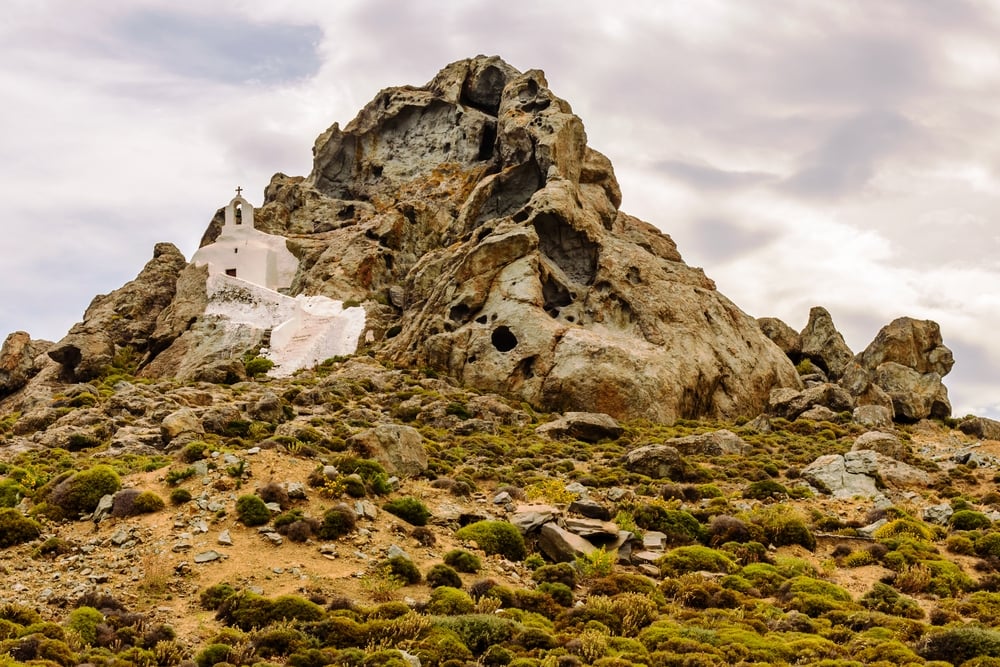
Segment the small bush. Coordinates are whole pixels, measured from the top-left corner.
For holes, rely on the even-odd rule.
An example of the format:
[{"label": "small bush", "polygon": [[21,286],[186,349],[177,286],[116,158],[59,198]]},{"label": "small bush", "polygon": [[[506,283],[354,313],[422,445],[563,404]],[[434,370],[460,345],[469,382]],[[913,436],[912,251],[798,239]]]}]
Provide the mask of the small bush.
[{"label": "small bush", "polygon": [[319,621],[324,615],[324,610],[318,605],[301,597],[293,595],[284,595],[278,597],[271,602],[269,613],[270,621]]},{"label": "small bush", "polygon": [[577,582],[577,571],[573,566],[568,563],[559,563],[555,564],[544,565],[536,569],[532,574],[532,578],[535,582],[542,583],[561,583],[571,589],[575,587]]},{"label": "small bush", "polygon": [[104,465],[98,465],[75,474],[58,484],[52,491],[49,499],[50,503],[60,508],[67,514],[71,516],[93,512],[102,497],[115,494],[121,487],[121,482],[119,476],[111,467]]},{"label": "small bush", "polygon": [[280,484],[275,482],[271,482],[256,490],[256,494],[266,503],[277,503],[282,509],[286,509],[289,505],[290,500],[286,489]]},{"label": "small bush", "polygon": [[896,616],[914,619],[921,619],[925,616],[922,608],[912,599],[901,595],[892,587],[880,582],[876,582],[871,590],[863,595],[859,600],[862,606],[868,609]]},{"label": "small bush", "polygon": [[161,510],[165,505],[164,501],[156,494],[150,491],[140,491],[136,489],[125,489],[115,494],[112,506],[111,515],[115,517],[126,517],[155,512]]},{"label": "small bush", "polygon": [[231,585],[223,582],[206,588],[199,596],[199,602],[202,608],[208,610],[217,610],[222,604],[227,599],[236,593],[236,589]]},{"label": "small bush", "polygon": [[247,526],[257,526],[267,524],[270,520],[271,514],[264,501],[258,496],[251,494],[247,494],[239,497],[236,502],[236,508],[237,518]]},{"label": "small bush", "polygon": [[711,548],[697,545],[674,548],[659,560],[660,571],[666,576],[677,576],[691,572],[704,571],[728,574],[734,572],[737,568],[736,564],[724,553]]},{"label": "small bush", "polygon": [[977,511],[966,509],[954,512],[948,521],[953,530],[977,530],[985,528],[989,528],[992,524],[991,520],[983,513]]},{"label": "small bush", "polygon": [[469,595],[463,591],[453,587],[442,586],[434,589],[427,607],[428,613],[439,615],[452,616],[472,613],[475,607],[475,603]]},{"label": "small bush", "polygon": [[711,519],[707,531],[709,545],[715,547],[731,542],[742,543],[752,541],[753,537],[749,528],[746,523],[739,519],[728,515],[717,515]]},{"label": "small bush", "polygon": [[786,497],[788,494],[788,489],[783,485],[771,479],[766,479],[753,482],[742,492],[745,499],[755,499],[759,500],[772,499]]},{"label": "small bush", "polygon": [[317,531],[317,535],[322,539],[336,539],[353,531],[356,527],[357,517],[353,509],[345,503],[339,503],[324,513],[323,519]]},{"label": "small bush", "polygon": [[669,509],[660,504],[650,504],[640,505],[634,512],[634,518],[637,525],[646,530],[658,531],[665,534],[668,545],[678,546],[705,541],[706,533],[704,526],[692,515],[686,511]]},{"label": "small bush", "polygon": [[172,490],[169,497],[172,505],[180,505],[188,502],[192,500],[192,493],[186,489],[181,488],[177,488]]},{"label": "small bush", "polygon": [[0,509],[0,548],[5,548],[33,540],[41,536],[41,525],[37,522],[22,515],[18,510],[11,508]]},{"label": "small bush", "polygon": [[512,561],[520,561],[524,559],[527,553],[523,537],[518,529],[508,522],[484,520],[465,526],[456,532],[456,538],[463,540],[470,540],[476,543],[480,549],[490,555],[498,554]]},{"label": "small bush", "polygon": [[273,368],[274,362],[269,359],[258,356],[247,361],[244,365],[247,376],[252,378],[265,374]]},{"label": "small bush", "polygon": [[1000,657],[1000,632],[976,626],[961,626],[951,628],[929,635],[919,650],[920,655],[926,659],[946,661],[955,665],[959,665],[976,657]]},{"label": "small bush", "polygon": [[443,562],[460,572],[476,574],[482,567],[482,563],[478,556],[462,549],[454,549],[444,554]]},{"label": "small bush", "polygon": [[96,609],[86,606],[75,608],[69,615],[65,623],[67,628],[76,632],[85,644],[90,645],[94,644],[97,638],[97,631],[98,625],[104,622],[104,615]]},{"label": "small bush", "polygon": [[28,492],[27,489],[14,479],[4,479],[0,481],[0,507],[15,507]]},{"label": "small bush", "polygon": [[421,574],[419,570],[412,560],[403,556],[394,556],[383,563],[383,566],[388,566],[391,575],[397,577],[404,582],[408,584],[415,584],[420,582],[422,578]]},{"label": "small bush", "polygon": [[383,505],[383,509],[392,514],[415,526],[424,526],[431,515],[425,504],[417,498],[410,496],[390,500]]},{"label": "small bush", "polygon": [[462,581],[456,570],[446,564],[434,564],[427,573],[425,578],[428,585],[433,588],[444,586],[459,589],[462,587]]},{"label": "small bush", "polygon": [[179,456],[181,460],[187,463],[194,463],[205,458],[211,448],[205,441],[193,441],[188,444],[180,451]]},{"label": "small bush", "polygon": [[209,644],[196,654],[195,661],[197,667],[212,667],[217,664],[227,662],[233,647],[226,644]]}]

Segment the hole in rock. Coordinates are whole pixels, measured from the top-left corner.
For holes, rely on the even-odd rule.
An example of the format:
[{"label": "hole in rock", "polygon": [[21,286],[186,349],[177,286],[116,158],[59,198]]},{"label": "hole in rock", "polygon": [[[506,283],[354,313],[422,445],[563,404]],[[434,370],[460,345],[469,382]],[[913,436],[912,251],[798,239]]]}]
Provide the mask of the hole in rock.
[{"label": "hole in rock", "polygon": [[525,358],[518,362],[515,372],[516,375],[518,375],[523,379],[529,379],[534,377],[534,364],[537,357],[535,356],[531,356]]},{"label": "hole in rock", "polygon": [[553,213],[541,213],[534,219],[533,224],[539,239],[539,249],[562,270],[569,279],[578,284],[589,285],[594,279],[597,270],[598,246],[583,233],[576,230]]},{"label": "hole in rock", "polygon": [[470,314],[470,310],[469,306],[463,303],[459,303],[451,308],[449,314],[449,319],[453,321],[463,323],[467,321]]},{"label": "hole in rock", "polygon": [[480,143],[477,158],[478,161],[485,161],[489,160],[493,157],[497,135],[497,131],[496,124],[491,122],[484,125],[483,132],[480,139]]},{"label": "hole in rock", "polygon": [[493,330],[491,337],[491,342],[497,351],[507,352],[517,347],[518,341],[516,337],[509,327],[502,325]]},{"label": "hole in rock", "polygon": [[481,315],[475,319],[476,322],[480,324],[487,324],[488,319],[486,315]]}]

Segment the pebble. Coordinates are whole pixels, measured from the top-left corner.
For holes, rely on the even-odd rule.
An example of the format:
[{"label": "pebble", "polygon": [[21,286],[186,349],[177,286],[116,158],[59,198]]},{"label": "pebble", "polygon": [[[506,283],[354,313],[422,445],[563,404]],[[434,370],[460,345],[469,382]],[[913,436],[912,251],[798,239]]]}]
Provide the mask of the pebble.
[{"label": "pebble", "polygon": [[228,546],[232,546],[233,542],[230,531],[227,528],[219,533],[217,538],[217,542],[222,545]]}]

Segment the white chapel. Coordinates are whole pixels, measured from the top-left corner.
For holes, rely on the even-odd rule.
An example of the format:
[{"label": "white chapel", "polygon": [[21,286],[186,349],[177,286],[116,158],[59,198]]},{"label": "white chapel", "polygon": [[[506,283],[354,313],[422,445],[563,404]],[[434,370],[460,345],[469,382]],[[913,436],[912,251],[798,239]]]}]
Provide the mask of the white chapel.
[{"label": "white chapel", "polygon": [[298,266],[298,259],[287,249],[285,237],[266,233],[254,228],[254,208],[241,194],[242,188],[237,188],[237,194],[225,208],[225,223],[219,236],[214,242],[199,249],[192,258],[192,262],[199,265],[207,264],[210,275],[223,274],[241,279],[276,291],[288,288],[291,284]]}]

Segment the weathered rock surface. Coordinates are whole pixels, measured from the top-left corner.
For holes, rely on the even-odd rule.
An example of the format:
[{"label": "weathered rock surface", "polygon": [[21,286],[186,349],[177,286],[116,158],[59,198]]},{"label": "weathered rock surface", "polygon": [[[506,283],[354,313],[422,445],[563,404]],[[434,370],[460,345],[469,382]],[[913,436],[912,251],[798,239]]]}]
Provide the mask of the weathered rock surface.
[{"label": "weathered rock surface", "polygon": [[879,487],[879,480],[887,486],[903,488],[918,485],[926,485],[930,483],[930,476],[925,472],[872,450],[854,450],[843,455],[833,454],[820,456],[802,470],[802,478],[819,490],[839,498],[864,497],[878,497],[883,495]]},{"label": "weathered rock surface", "polygon": [[981,439],[1000,440],[1000,421],[982,417],[969,417],[961,421],[958,425],[959,430],[967,434]]},{"label": "weathered rock surface", "polygon": [[344,128],[334,125],[315,141],[313,172],[305,179],[276,175],[267,189],[265,204],[254,212],[258,229],[293,237],[288,245],[301,261],[291,292],[367,301],[372,347],[395,362],[432,368],[482,390],[515,396],[549,411],[579,410],[668,421],[681,417],[733,417],[760,412],[773,386],[800,386],[791,364],[750,319],[719,292],[701,270],[686,266],[670,237],[619,210],[621,194],[609,160],[587,146],[583,124],[566,103],[551,92],[541,71],[520,72],[497,58],[479,57],[450,64],[425,86],[385,89]]},{"label": "weathered rock surface", "polygon": [[699,434],[667,440],[665,444],[674,447],[683,455],[705,455],[709,456],[742,455],[750,451],[751,446],[734,433],[726,429],[721,429],[709,433]]},{"label": "weathered rock surface", "polygon": [[871,450],[894,459],[904,460],[912,457],[912,451],[910,447],[893,434],[879,431],[869,431],[856,438],[851,450]]},{"label": "weathered rock surface", "polygon": [[111,364],[117,349],[130,347],[139,358],[148,350],[159,314],[169,306],[175,295],[178,276],[186,264],[185,258],[176,247],[168,243],[160,243],[155,246],[153,257],[134,280],[110,294],[96,297],[85,312],[83,321],[73,326],[65,337],[53,345],[48,351],[49,356],[60,364],[66,377],[79,381],[86,381],[95,377]]},{"label": "weathered rock surface", "polygon": [[782,320],[772,317],[757,318],[758,325],[766,336],[795,363],[802,357],[802,336]]},{"label": "weathered rock surface", "polygon": [[550,522],[542,525],[539,533],[538,544],[539,549],[554,562],[573,562],[577,557],[584,556],[595,551],[596,547],[584,538]]},{"label": "weathered rock surface", "polygon": [[581,412],[567,412],[561,417],[542,425],[535,429],[536,433],[545,437],[556,438],[568,437],[587,442],[595,443],[604,439],[616,440],[625,432],[615,419],[606,414]]},{"label": "weathered rock surface", "polygon": [[416,475],[428,468],[427,456],[423,446],[423,436],[413,427],[396,424],[381,424],[348,438],[347,445],[366,457],[375,459],[391,474],[410,476]]},{"label": "weathered rock surface", "polygon": [[824,308],[816,306],[810,310],[808,323],[801,333],[801,355],[820,367],[831,380],[838,380],[854,356],[843,337],[835,327],[830,313]]},{"label": "weathered rock surface", "polygon": [[768,412],[772,415],[790,420],[794,420],[811,408],[818,406],[823,406],[836,413],[852,410],[854,406],[853,399],[849,393],[837,384],[825,383],[800,391],[784,388],[779,388],[772,391],[769,399]]},{"label": "weathered rock surface", "polygon": [[31,339],[29,334],[22,331],[9,334],[0,348],[0,397],[10,394],[24,386],[33,377],[40,371],[46,360],[38,358],[52,346],[51,342]]},{"label": "weathered rock surface", "polygon": [[875,405],[860,405],[853,412],[853,421],[859,424],[870,428],[881,429],[891,427],[893,422],[892,418],[893,413],[890,407]]},{"label": "weathered rock surface", "polygon": [[623,457],[623,464],[630,471],[653,478],[665,478],[673,480],[680,480],[684,478],[688,466],[677,449],[668,445],[644,445],[630,451]]}]

